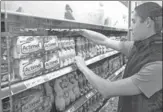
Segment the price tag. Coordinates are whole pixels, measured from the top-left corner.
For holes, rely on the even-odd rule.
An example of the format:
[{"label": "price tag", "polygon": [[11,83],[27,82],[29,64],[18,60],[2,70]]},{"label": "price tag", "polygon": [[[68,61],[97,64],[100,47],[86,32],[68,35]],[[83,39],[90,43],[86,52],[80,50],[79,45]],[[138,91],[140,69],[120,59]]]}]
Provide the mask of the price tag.
[{"label": "price tag", "polygon": [[90,93],[86,95],[87,100],[88,99],[94,95],[93,91],[92,93],[91,91]]},{"label": "price tag", "polygon": [[105,58],[105,55],[101,55],[100,57],[100,61],[101,60]]},{"label": "price tag", "polygon": [[70,108],[67,112],[73,112],[75,110],[74,106]]},{"label": "price tag", "polygon": [[110,57],[111,56],[116,53],[113,51],[110,53]]},{"label": "price tag", "polygon": [[59,71],[55,71],[57,72],[53,72],[47,75],[48,79],[51,80],[56,78],[59,77],[60,73]]},{"label": "price tag", "polygon": [[47,75],[44,76],[44,81],[47,82],[49,81],[49,79]]},{"label": "price tag", "polygon": [[39,78],[32,79],[24,82],[24,83],[27,88],[31,88],[36,86],[42,83],[44,83],[44,81],[43,77],[37,77]]}]

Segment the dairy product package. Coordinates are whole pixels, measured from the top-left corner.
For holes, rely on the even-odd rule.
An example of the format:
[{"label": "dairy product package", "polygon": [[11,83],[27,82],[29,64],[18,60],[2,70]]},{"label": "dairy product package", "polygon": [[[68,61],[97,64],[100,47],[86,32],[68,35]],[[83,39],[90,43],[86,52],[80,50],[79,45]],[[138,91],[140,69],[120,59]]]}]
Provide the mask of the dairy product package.
[{"label": "dairy product package", "polygon": [[58,40],[57,36],[47,36],[45,37],[44,38],[44,48],[45,52],[52,51],[54,51],[58,49]]},{"label": "dairy product package", "polygon": [[58,111],[62,111],[65,110],[66,105],[65,104],[65,100],[63,96],[61,95],[56,95],[55,98],[55,104],[56,108]]},{"label": "dairy product package", "polygon": [[[44,98],[44,102],[42,106],[43,107],[43,111],[41,112],[51,112],[52,106],[52,101],[50,97],[49,96],[45,96]],[[42,111],[38,111],[36,112],[40,112]],[[54,99],[53,98],[53,100],[54,100]]]},{"label": "dairy product package", "polygon": [[1,74],[5,74],[8,73],[8,66],[7,62],[3,63],[2,59],[1,61],[2,62],[1,65]]},{"label": "dairy product package", "polygon": [[68,88],[69,84],[68,80],[66,76],[63,76],[62,78],[62,82],[64,94],[63,96],[65,100],[65,105],[68,106],[69,105],[71,100],[69,90],[69,86]]},{"label": "dairy product package", "polygon": [[102,67],[104,71],[104,77],[107,78],[108,76],[106,75],[109,75],[109,64],[107,60],[105,60],[105,61],[102,66]]},{"label": "dairy product package", "polygon": [[8,74],[7,76],[8,72],[8,64],[6,63],[1,63],[1,83],[9,81],[8,80]]},{"label": "dairy product package", "polygon": [[10,112],[10,105],[9,98],[6,98],[2,100],[2,111],[5,112]]},{"label": "dairy product package", "polygon": [[1,81],[3,82],[7,81],[6,73],[7,75],[8,73],[8,66],[7,53],[7,49],[6,38],[2,37],[1,38],[1,43],[0,48],[1,46],[0,50],[1,48],[1,55],[0,59],[1,63]]},{"label": "dairy product package", "polygon": [[55,105],[57,110],[62,111],[65,109],[66,103],[65,105],[64,91],[64,86],[65,86],[62,80],[62,78],[57,78],[59,79],[56,79],[53,86],[54,86],[55,98]]},{"label": "dairy product package", "polygon": [[75,73],[71,73],[68,75],[69,81],[70,85],[71,83],[71,88],[74,95],[75,95],[75,99],[78,99],[80,95],[80,90],[79,89],[78,82],[75,78],[75,76],[74,78]]},{"label": "dairy product package", "polygon": [[[48,81],[47,83],[44,84],[45,91],[47,98],[48,96],[47,100],[49,100],[49,101],[51,104],[54,103],[54,96],[53,89],[50,85]],[[48,98],[49,98],[50,99],[48,99]]]},{"label": "dairy product package", "polygon": [[44,61],[45,59],[44,63],[45,73],[56,70],[60,68],[60,63],[58,51],[55,52],[50,54],[44,55]]},{"label": "dairy product package", "polygon": [[18,94],[14,96],[13,97],[13,108],[14,112],[32,112],[39,107],[43,105],[44,101],[44,94],[42,90],[36,89],[31,89],[29,90],[28,90],[22,93]]},{"label": "dairy product package", "polygon": [[43,58],[38,58],[34,59],[26,58],[27,59],[15,60],[14,59],[13,70],[13,74],[15,74],[15,79],[20,79],[22,80],[37,76],[42,74],[44,68],[43,65]]},{"label": "dairy product package", "polygon": [[41,36],[19,36],[14,38],[12,43],[13,45],[13,50],[12,48],[13,53],[11,54],[13,54],[13,58],[18,59],[26,57],[32,56],[34,57],[35,55],[40,56],[40,55],[43,50],[43,37]]}]

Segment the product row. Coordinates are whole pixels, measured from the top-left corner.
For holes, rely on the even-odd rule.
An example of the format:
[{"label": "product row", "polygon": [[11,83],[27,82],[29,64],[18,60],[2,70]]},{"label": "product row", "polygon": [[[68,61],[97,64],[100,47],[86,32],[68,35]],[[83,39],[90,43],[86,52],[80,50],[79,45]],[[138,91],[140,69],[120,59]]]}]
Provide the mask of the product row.
[{"label": "product row", "polygon": [[[2,37],[1,52],[2,50],[1,63],[1,76],[2,86],[7,84],[8,82],[8,69],[10,69],[10,74],[11,74],[10,78],[12,83],[28,79],[44,74],[55,71],[59,69],[70,65],[74,63],[74,58],[77,54],[78,55],[82,56],[85,60],[92,58],[98,55],[103,54],[110,51],[111,49],[104,46],[95,44],[92,42],[83,37],[61,37],[54,35],[56,36],[21,36],[15,37],[10,39],[9,44],[9,48],[10,50],[7,54],[7,42],[5,37]],[[113,39],[117,39],[120,37],[109,37]],[[9,68],[8,63],[10,63],[10,67]],[[6,57],[10,57],[9,59]]]},{"label": "product row", "polygon": [[[49,112],[53,108],[52,107],[59,112],[63,111],[72,105],[77,101],[84,95],[85,95],[90,92],[93,88],[86,78],[79,70],[75,71],[60,77],[44,84],[37,86],[13,96],[12,95],[13,101],[12,99],[13,108],[13,112]],[[123,66],[123,61],[122,59],[123,55],[119,54],[119,55],[107,58],[98,62],[88,66],[91,70],[95,72],[99,77],[105,78],[109,77],[112,73],[119,69]],[[102,95],[98,94],[94,96],[81,107],[76,111],[78,112],[95,112],[102,104],[103,100]],[[10,112],[10,105],[9,100],[10,99],[7,98],[3,99],[3,112]]]},{"label": "product row", "polygon": [[[68,74],[67,75],[54,80],[54,81],[49,82],[42,85],[37,86],[24,92],[17,94],[12,97],[13,99],[13,103],[12,101],[13,107],[13,112],[50,112],[53,106],[54,107],[55,107],[58,112],[63,111],[74,102],[80,98],[82,96],[89,92],[89,91],[93,89],[86,79],[82,74],[78,74],[75,72]],[[3,112],[9,112],[10,107],[8,98],[7,98],[3,100]]]},{"label": "product row", "polygon": [[104,101],[104,99],[100,93],[98,93],[92,97],[86,102],[83,104],[85,105],[83,105],[76,111],[74,112],[96,112],[97,110],[98,109],[103,105]]}]

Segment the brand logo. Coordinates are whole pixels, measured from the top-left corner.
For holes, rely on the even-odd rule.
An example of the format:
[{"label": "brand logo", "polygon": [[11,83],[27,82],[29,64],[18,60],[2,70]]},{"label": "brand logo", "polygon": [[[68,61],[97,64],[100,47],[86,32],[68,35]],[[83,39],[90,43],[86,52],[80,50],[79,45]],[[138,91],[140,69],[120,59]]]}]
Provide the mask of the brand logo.
[{"label": "brand logo", "polygon": [[45,50],[50,50],[56,48],[57,45],[55,41],[55,43],[53,42],[48,42],[50,43],[46,43],[44,44]]},{"label": "brand logo", "polygon": [[37,51],[41,49],[41,43],[35,42],[36,43],[33,42],[29,42],[31,43],[22,44],[21,50],[23,54],[24,52],[24,54],[33,52]]},{"label": "brand logo", "polygon": [[49,69],[56,66],[59,62],[60,61],[56,60],[54,61],[50,61],[45,63],[45,68],[48,69]]},{"label": "brand logo", "polygon": [[[42,69],[43,67],[42,62],[36,62],[36,61],[32,63],[27,65],[26,67],[25,65],[23,72],[24,70],[24,73],[26,76],[34,73]],[[39,61],[40,61],[40,60],[39,59]]]}]

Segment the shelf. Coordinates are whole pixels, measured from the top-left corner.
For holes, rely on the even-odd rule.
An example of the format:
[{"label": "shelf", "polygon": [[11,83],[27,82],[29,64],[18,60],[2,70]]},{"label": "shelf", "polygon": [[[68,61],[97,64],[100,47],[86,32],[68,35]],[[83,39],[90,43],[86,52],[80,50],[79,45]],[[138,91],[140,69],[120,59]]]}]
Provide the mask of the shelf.
[{"label": "shelf", "polygon": [[120,53],[117,51],[112,51],[105,54],[102,54],[98,56],[86,61],[86,65],[89,65],[96,62],[106,58],[114,55]]},{"label": "shelf", "polygon": [[[111,78],[113,79],[108,78],[107,80],[111,80],[113,81],[120,73],[124,71],[126,65],[123,66],[117,71],[112,75],[115,75]],[[106,103],[106,105],[105,103],[103,107],[102,105],[102,108],[98,111],[101,112],[102,112],[103,109],[108,106],[109,102],[109,100],[112,100],[109,98]]]},{"label": "shelf", "polygon": [[[127,30],[125,29],[110,27],[104,26],[106,25],[101,25],[85,23],[80,22],[72,20],[59,19],[49,18],[37,16],[35,16],[31,14],[16,12],[10,11],[6,11],[7,15],[7,21],[9,26],[14,26],[18,28],[39,28],[37,27],[42,28],[56,28],[73,29],[92,29],[99,30],[112,31],[123,32],[127,33]],[[4,19],[4,15],[5,11],[3,10],[1,10],[2,19]]]},{"label": "shelf", "polygon": [[75,104],[63,112],[74,112],[84,104],[93,96],[97,93],[97,90],[93,90],[81,98],[76,102],[75,103]]},{"label": "shelf", "polygon": [[[65,111],[63,112],[74,112],[84,104],[85,104],[86,100],[87,101],[93,96],[97,93],[97,90],[93,90],[86,95],[81,98],[76,102],[74,103],[76,104],[74,104]],[[112,75],[118,76],[118,74],[119,74],[124,70],[125,66],[126,65],[123,66],[113,74],[109,77],[112,77]],[[114,77],[113,76],[113,78],[114,78]],[[101,110],[101,109],[100,108],[100,110]]]},{"label": "shelf", "polygon": [[103,107],[99,110],[99,112],[103,112],[101,111],[106,108],[109,104],[109,100],[111,99],[107,100],[107,102],[103,105],[105,106],[101,106]]},{"label": "shelf", "polygon": [[[72,65],[61,69],[47,74],[42,76],[37,76],[39,77],[34,78],[21,82],[16,83],[12,85],[11,84],[12,95],[17,94],[31,88],[44,83],[57,78],[64,75],[74,71],[77,69],[74,65]],[[101,60],[114,55],[120,53],[116,51],[111,51],[113,52],[108,52],[108,53],[97,56],[91,59],[86,61],[86,65],[89,65]],[[6,88],[2,88],[1,91],[1,99],[3,99],[9,96],[10,94],[10,92],[9,87],[4,87]]]},{"label": "shelf", "polygon": [[[119,74],[124,71],[126,65],[123,65],[122,67],[109,77],[107,80],[111,80],[112,81],[117,77],[118,77]],[[112,77],[111,79],[109,78]]]}]

